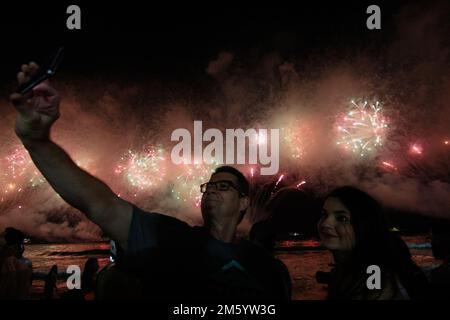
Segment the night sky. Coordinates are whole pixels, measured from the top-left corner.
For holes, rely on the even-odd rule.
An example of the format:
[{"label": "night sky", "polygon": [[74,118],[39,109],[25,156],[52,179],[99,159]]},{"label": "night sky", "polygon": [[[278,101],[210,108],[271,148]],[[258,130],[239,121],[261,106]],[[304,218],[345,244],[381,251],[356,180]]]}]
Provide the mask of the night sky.
[{"label": "night sky", "polygon": [[52,3],[43,1],[22,5],[2,5],[0,20],[3,46],[2,80],[8,80],[18,64],[29,59],[44,61],[61,44],[67,48],[64,63],[64,73],[85,75],[93,72],[110,75],[176,77],[186,80],[199,77],[209,61],[221,50],[231,51],[245,59],[249,59],[258,52],[277,50],[286,58],[293,56],[303,58],[331,49],[341,54],[352,49],[366,48],[368,44],[374,51],[393,35],[393,22],[402,7],[412,2],[392,1],[378,2],[382,11],[382,30],[370,30],[366,29],[366,10],[371,1],[333,1],[279,2],[271,4],[262,4],[258,2],[243,3],[239,1],[215,2],[203,4],[168,2],[145,5],[139,1],[122,4],[107,2],[78,2],[82,12],[82,30],[67,30],[65,23],[68,16],[65,12],[69,2]]}]

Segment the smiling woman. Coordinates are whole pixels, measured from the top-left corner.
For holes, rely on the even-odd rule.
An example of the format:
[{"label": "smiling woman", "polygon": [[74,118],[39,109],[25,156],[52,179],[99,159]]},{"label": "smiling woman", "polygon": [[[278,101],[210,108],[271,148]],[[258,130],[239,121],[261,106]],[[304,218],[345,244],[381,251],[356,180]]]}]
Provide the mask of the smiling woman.
[{"label": "smiling woman", "polygon": [[355,238],[354,229],[351,223],[351,215],[349,211],[339,199],[335,197],[329,197],[325,202],[322,212],[323,216],[321,219],[319,230],[323,245],[330,250],[343,253],[352,251],[355,245]]},{"label": "smiling woman", "polygon": [[[322,245],[332,252],[335,264],[329,283],[328,299],[337,299],[378,300],[403,299],[412,299],[424,297],[426,287],[426,279],[424,275],[411,259],[411,255],[405,243],[399,238],[390,232],[385,218],[378,202],[366,193],[353,187],[341,187],[333,191],[327,196],[322,209],[322,217],[317,225]],[[374,265],[381,269],[381,289],[370,288],[367,284],[369,276],[366,272],[367,268]]]}]

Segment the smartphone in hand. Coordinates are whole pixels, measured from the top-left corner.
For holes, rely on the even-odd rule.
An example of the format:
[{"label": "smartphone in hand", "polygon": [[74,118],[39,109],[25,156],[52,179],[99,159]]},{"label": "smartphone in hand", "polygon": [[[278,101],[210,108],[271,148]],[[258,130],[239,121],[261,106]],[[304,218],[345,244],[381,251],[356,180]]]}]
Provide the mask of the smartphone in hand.
[{"label": "smartphone in hand", "polygon": [[18,86],[17,92],[23,95],[29,92],[40,83],[52,77],[56,72],[62,60],[64,49],[63,47],[60,47],[54,57],[51,63],[48,68],[44,68],[28,81]]}]

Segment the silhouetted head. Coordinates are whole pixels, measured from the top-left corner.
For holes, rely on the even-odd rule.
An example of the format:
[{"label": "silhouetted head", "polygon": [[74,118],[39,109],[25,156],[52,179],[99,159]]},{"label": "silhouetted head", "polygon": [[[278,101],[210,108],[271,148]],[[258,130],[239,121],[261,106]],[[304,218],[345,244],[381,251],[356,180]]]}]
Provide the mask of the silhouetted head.
[{"label": "silhouetted head", "polygon": [[432,222],[432,242],[431,240],[433,256],[437,259],[450,259],[450,220],[439,219]]},{"label": "silhouetted head", "polygon": [[211,219],[216,219],[224,221],[234,221],[237,225],[242,219],[249,205],[249,183],[243,174],[238,170],[232,167],[227,166],[223,166],[216,169],[212,175],[208,183],[202,184],[201,189],[202,193],[201,206],[202,215],[206,226]]},{"label": "silhouetted head", "polygon": [[274,250],[276,242],[276,231],[273,226],[270,220],[264,220],[253,224],[249,232],[249,240],[260,245],[270,252]]},{"label": "silhouetted head", "polygon": [[54,264],[51,268],[50,272],[48,273],[53,274],[51,273],[57,274],[58,272],[58,268],[56,264]]},{"label": "silhouetted head", "polygon": [[97,258],[89,258],[86,262],[84,268],[82,276],[81,287],[84,292],[90,292],[95,290],[97,274],[99,270],[99,266]]},{"label": "silhouetted head", "polygon": [[317,207],[316,202],[313,196],[306,192],[297,188],[286,187],[279,190],[268,203],[267,210],[270,215],[270,221],[273,226],[273,228],[277,233],[294,232],[299,232],[302,237],[310,238],[317,235]]},{"label": "silhouetted head", "polygon": [[12,227],[8,227],[5,229],[4,236],[5,244],[14,250],[14,254],[17,258],[21,258],[24,251],[24,234],[19,230]]},{"label": "silhouetted head", "polygon": [[94,275],[98,272],[99,268],[99,266],[97,258],[90,258],[86,261],[83,273],[90,276],[93,275]]}]

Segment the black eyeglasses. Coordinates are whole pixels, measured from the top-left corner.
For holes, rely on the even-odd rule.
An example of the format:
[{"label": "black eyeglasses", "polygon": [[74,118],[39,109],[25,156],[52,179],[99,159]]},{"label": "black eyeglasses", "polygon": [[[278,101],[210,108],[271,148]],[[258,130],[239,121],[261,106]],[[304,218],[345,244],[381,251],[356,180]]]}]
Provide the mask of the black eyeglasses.
[{"label": "black eyeglasses", "polygon": [[205,193],[210,186],[216,188],[216,190],[223,191],[227,191],[231,188],[233,188],[238,191],[238,193],[242,196],[244,195],[234,184],[233,182],[226,180],[219,180],[221,181],[217,181],[204,183],[200,185],[200,189],[201,193]]}]

